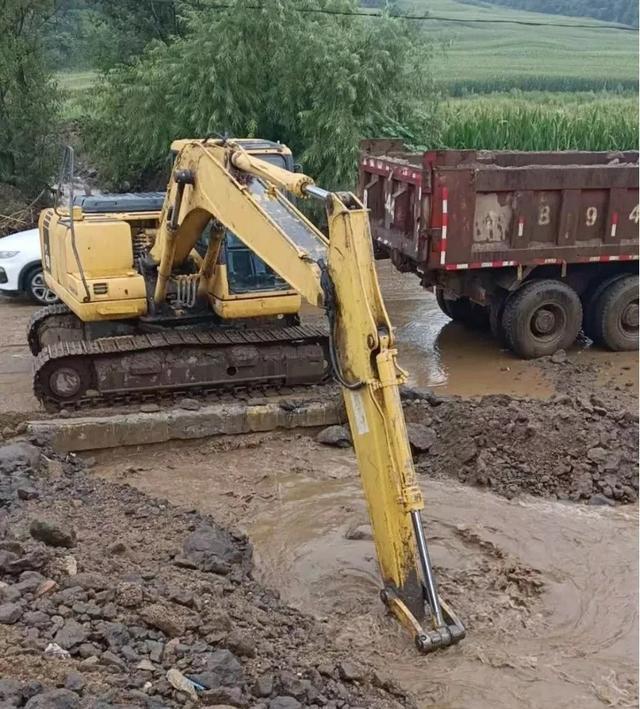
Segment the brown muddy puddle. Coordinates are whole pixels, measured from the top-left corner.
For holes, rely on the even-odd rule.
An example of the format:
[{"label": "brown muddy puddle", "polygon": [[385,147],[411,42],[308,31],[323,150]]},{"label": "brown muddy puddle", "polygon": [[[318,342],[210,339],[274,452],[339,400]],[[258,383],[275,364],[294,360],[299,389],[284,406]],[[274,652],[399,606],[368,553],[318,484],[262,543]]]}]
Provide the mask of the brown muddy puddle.
[{"label": "brown muddy puddle", "polygon": [[[510,351],[503,349],[489,333],[472,331],[452,321],[440,311],[434,295],[420,287],[418,279],[415,275],[398,273],[389,260],[377,261],[378,275],[390,318],[396,330],[400,363],[409,373],[409,383],[419,388],[432,387],[442,394],[470,397],[493,394],[547,398],[554,393],[554,383],[535,362],[519,360]],[[595,365],[598,370],[595,385],[627,388],[638,391],[638,352],[613,353],[576,343],[570,354],[572,361],[586,365]]]},{"label": "brown muddy puddle", "polygon": [[638,617],[637,506],[621,508],[590,508],[536,500],[508,501],[485,492],[442,481],[422,480],[427,504],[424,519],[443,593],[468,624],[468,637],[458,646],[426,657],[418,655],[405,633],[386,615],[378,597],[379,582],[372,540],[345,540],[346,529],[367,519],[352,451],[320,447],[308,434],[256,435],[247,437],[98,454],[97,474],[124,481],[180,504],[214,514],[222,522],[235,524],[246,530],[254,545],[258,578],[280,591],[286,601],[324,619],[337,643],[367,660],[415,694],[421,707],[489,709],[523,707],[637,707]]}]

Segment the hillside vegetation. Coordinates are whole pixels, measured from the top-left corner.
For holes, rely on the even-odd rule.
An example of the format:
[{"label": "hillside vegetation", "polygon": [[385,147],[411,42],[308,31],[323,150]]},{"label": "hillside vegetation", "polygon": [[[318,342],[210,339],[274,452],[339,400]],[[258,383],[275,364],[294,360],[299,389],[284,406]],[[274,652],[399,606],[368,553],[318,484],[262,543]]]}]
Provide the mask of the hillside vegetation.
[{"label": "hillside vegetation", "polygon": [[[619,23],[631,26],[638,26],[638,3],[634,0],[494,0],[491,4],[540,13],[582,17],[589,17],[605,21]],[[471,4],[488,5],[484,0],[462,0]]]},{"label": "hillside vegetation", "polygon": [[[426,12],[433,17],[450,17],[460,22],[427,21],[421,24],[426,37],[439,43],[444,48],[444,56],[434,67],[434,79],[454,95],[475,92],[483,93],[513,89],[547,91],[637,91],[638,81],[637,66],[638,34],[630,31],[606,29],[597,20],[546,15],[490,5],[476,6],[453,0],[398,0],[402,11],[416,13]],[[569,27],[545,27],[491,22],[497,20],[525,22],[569,24]],[[585,28],[571,25],[593,25]],[[489,22],[474,23],[475,19]]]}]

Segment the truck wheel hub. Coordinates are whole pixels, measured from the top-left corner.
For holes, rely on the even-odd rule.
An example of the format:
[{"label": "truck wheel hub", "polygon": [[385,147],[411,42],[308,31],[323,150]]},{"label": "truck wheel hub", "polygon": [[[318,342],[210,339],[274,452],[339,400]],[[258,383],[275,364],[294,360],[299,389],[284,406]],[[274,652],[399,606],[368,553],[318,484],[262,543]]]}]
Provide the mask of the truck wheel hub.
[{"label": "truck wheel hub", "polygon": [[50,377],[49,381],[52,391],[58,396],[65,398],[71,397],[79,392],[82,384],[82,380],[78,372],[72,368],[64,367],[53,372]]},{"label": "truck wheel hub", "polygon": [[535,314],[532,322],[533,330],[537,335],[547,335],[551,333],[555,330],[557,321],[554,313],[552,310],[545,308],[540,308]]},{"label": "truck wheel hub", "polygon": [[630,302],[624,309],[621,316],[621,321],[624,328],[628,330],[638,330],[639,310],[638,302]]}]

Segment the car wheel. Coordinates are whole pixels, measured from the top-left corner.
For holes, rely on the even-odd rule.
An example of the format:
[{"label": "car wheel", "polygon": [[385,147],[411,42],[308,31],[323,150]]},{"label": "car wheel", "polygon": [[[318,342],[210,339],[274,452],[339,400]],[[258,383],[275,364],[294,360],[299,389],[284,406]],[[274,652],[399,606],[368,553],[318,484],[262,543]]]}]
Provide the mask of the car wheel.
[{"label": "car wheel", "polygon": [[35,302],[44,305],[54,304],[59,302],[57,295],[47,285],[41,267],[36,267],[27,275],[26,284],[26,289],[28,296]]}]

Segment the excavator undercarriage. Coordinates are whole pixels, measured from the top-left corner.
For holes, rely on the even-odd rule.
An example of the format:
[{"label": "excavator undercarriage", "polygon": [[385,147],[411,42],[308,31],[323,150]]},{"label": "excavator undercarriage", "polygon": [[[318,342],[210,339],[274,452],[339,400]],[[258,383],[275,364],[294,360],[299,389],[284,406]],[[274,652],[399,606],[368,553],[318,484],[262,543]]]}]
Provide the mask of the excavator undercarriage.
[{"label": "excavator undercarriage", "polygon": [[37,310],[31,318],[28,333],[29,346],[35,357],[33,386],[35,395],[50,412],[62,408],[82,408],[150,400],[170,395],[206,396],[212,393],[269,390],[323,383],[329,379],[326,329],[317,325],[298,325],[293,317],[284,323],[249,327],[209,323],[205,317],[173,327],[136,321],[112,321],[108,323],[84,323],[62,303]]}]

